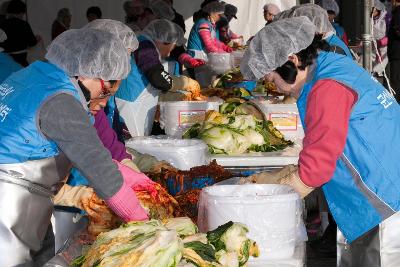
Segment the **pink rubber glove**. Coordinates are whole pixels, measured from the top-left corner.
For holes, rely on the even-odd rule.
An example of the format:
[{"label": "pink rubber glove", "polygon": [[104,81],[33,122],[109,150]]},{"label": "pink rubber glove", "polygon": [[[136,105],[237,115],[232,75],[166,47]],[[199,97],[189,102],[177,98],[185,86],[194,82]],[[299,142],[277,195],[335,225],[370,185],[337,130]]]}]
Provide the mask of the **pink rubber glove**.
[{"label": "pink rubber glove", "polygon": [[205,64],[206,63],[205,61],[201,59],[197,59],[192,57],[188,54],[186,53],[184,53],[179,56],[178,60],[180,63],[185,65],[185,67],[189,68],[193,68],[201,66]]},{"label": "pink rubber glove", "polygon": [[193,67],[191,68],[195,68],[206,64],[206,61],[201,59],[191,59],[189,62],[189,64]]},{"label": "pink rubber glove", "polygon": [[234,51],[231,47],[227,46],[225,46],[224,49],[224,51],[228,53],[232,53]]},{"label": "pink rubber glove", "polygon": [[123,184],[118,192],[113,196],[105,201],[108,206],[123,220],[126,222],[135,221],[141,221],[146,220],[149,218],[147,213],[141,205],[134,192],[133,187],[140,185],[155,184],[148,177],[141,173],[136,172],[129,168],[115,161],[124,179]]},{"label": "pink rubber glove", "polygon": [[386,35],[385,37],[377,41],[378,46],[380,47],[384,47],[388,45],[388,38]]}]

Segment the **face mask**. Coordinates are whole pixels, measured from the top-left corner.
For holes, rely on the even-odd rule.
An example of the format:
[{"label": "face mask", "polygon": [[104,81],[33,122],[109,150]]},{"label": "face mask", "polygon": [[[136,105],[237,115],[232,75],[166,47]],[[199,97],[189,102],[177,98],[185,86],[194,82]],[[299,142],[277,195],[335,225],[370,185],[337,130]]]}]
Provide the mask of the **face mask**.
[{"label": "face mask", "polygon": [[85,98],[87,105],[88,109],[90,106],[91,95],[89,89],[79,80],[78,79],[78,84],[81,89],[82,92]]}]

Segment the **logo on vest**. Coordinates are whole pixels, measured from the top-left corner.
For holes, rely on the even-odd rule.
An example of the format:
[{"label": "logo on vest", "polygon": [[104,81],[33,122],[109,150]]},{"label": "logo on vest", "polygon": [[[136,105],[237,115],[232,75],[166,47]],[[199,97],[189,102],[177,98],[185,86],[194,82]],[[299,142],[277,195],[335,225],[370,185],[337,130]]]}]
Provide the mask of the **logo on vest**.
[{"label": "logo on vest", "polygon": [[6,119],[7,115],[11,112],[12,109],[10,108],[6,105],[2,103],[0,103],[0,122],[2,122]]},{"label": "logo on vest", "polygon": [[169,74],[167,72],[163,71],[162,70],[161,74],[164,79],[170,84],[171,84],[171,78]]},{"label": "logo on vest", "polygon": [[0,85],[0,96],[3,101],[5,97],[14,91],[14,89],[11,85],[11,88],[8,84],[4,83]]},{"label": "logo on vest", "polygon": [[378,94],[377,100],[381,102],[379,103],[386,109],[392,105],[394,101],[394,97],[388,92],[385,89],[379,96]]}]

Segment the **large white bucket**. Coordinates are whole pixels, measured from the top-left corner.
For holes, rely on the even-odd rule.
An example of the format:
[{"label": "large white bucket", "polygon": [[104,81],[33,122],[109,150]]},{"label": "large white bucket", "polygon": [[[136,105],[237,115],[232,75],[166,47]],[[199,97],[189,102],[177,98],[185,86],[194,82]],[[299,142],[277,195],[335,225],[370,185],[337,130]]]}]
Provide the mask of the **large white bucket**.
[{"label": "large white bucket", "polygon": [[160,160],[164,160],[168,162],[173,166],[181,170],[188,170],[193,167],[208,164],[210,160],[208,154],[208,146],[203,141],[194,139],[179,139],[169,138],[165,136],[150,136],[148,137],[136,137],[131,139],[126,142],[126,146],[135,150],[141,153],[145,153],[153,156]]},{"label": "large white bucket", "polygon": [[263,185],[248,184],[244,185],[219,185],[203,188],[199,202],[199,211],[198,222],[200,230],[205,232],[216,228],[220,225],[224,224],[229,221],[239,222],[248,226],[249,230],[248,236],[259,244],[260,251],[260,257],[252,259],[249,261],[260,262],[273,259],[287,259],[293,257],[299,230],[299,223],[304,227],[300,219],[299,213],[301,213],[299,196],[291,187],[284,185]]},{"label": "large white bucket", "polygon": [[185,130],[187,129],[196,123],[201,123],[204,121],[206,112],[209,110],[218,110],[221,103],[217,102],[195,101],[171,101],[167,102],[160,102],[160,113],[161,111],[160,123],[161,127],[165,130],[165,133],[169,136],[177,138],[181,138]]}]

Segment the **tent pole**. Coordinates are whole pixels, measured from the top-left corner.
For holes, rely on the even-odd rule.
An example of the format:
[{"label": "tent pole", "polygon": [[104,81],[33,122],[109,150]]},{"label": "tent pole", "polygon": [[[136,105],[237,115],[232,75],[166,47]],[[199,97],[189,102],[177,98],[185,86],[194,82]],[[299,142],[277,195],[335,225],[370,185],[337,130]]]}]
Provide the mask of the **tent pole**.
[{"label": "tent pole", "polygon": [[315,4],[315,0],[311,0],[309,1],[311,4]]},{"label": "tent pole", "polygon": [[371,16],[372,4],[372,0],[363,0],[364,4],[364,32],[362,36],[363,50],[363,66],[367,71],[371,72],[372,70],[371,58],[372,46],[371,25]]}]

